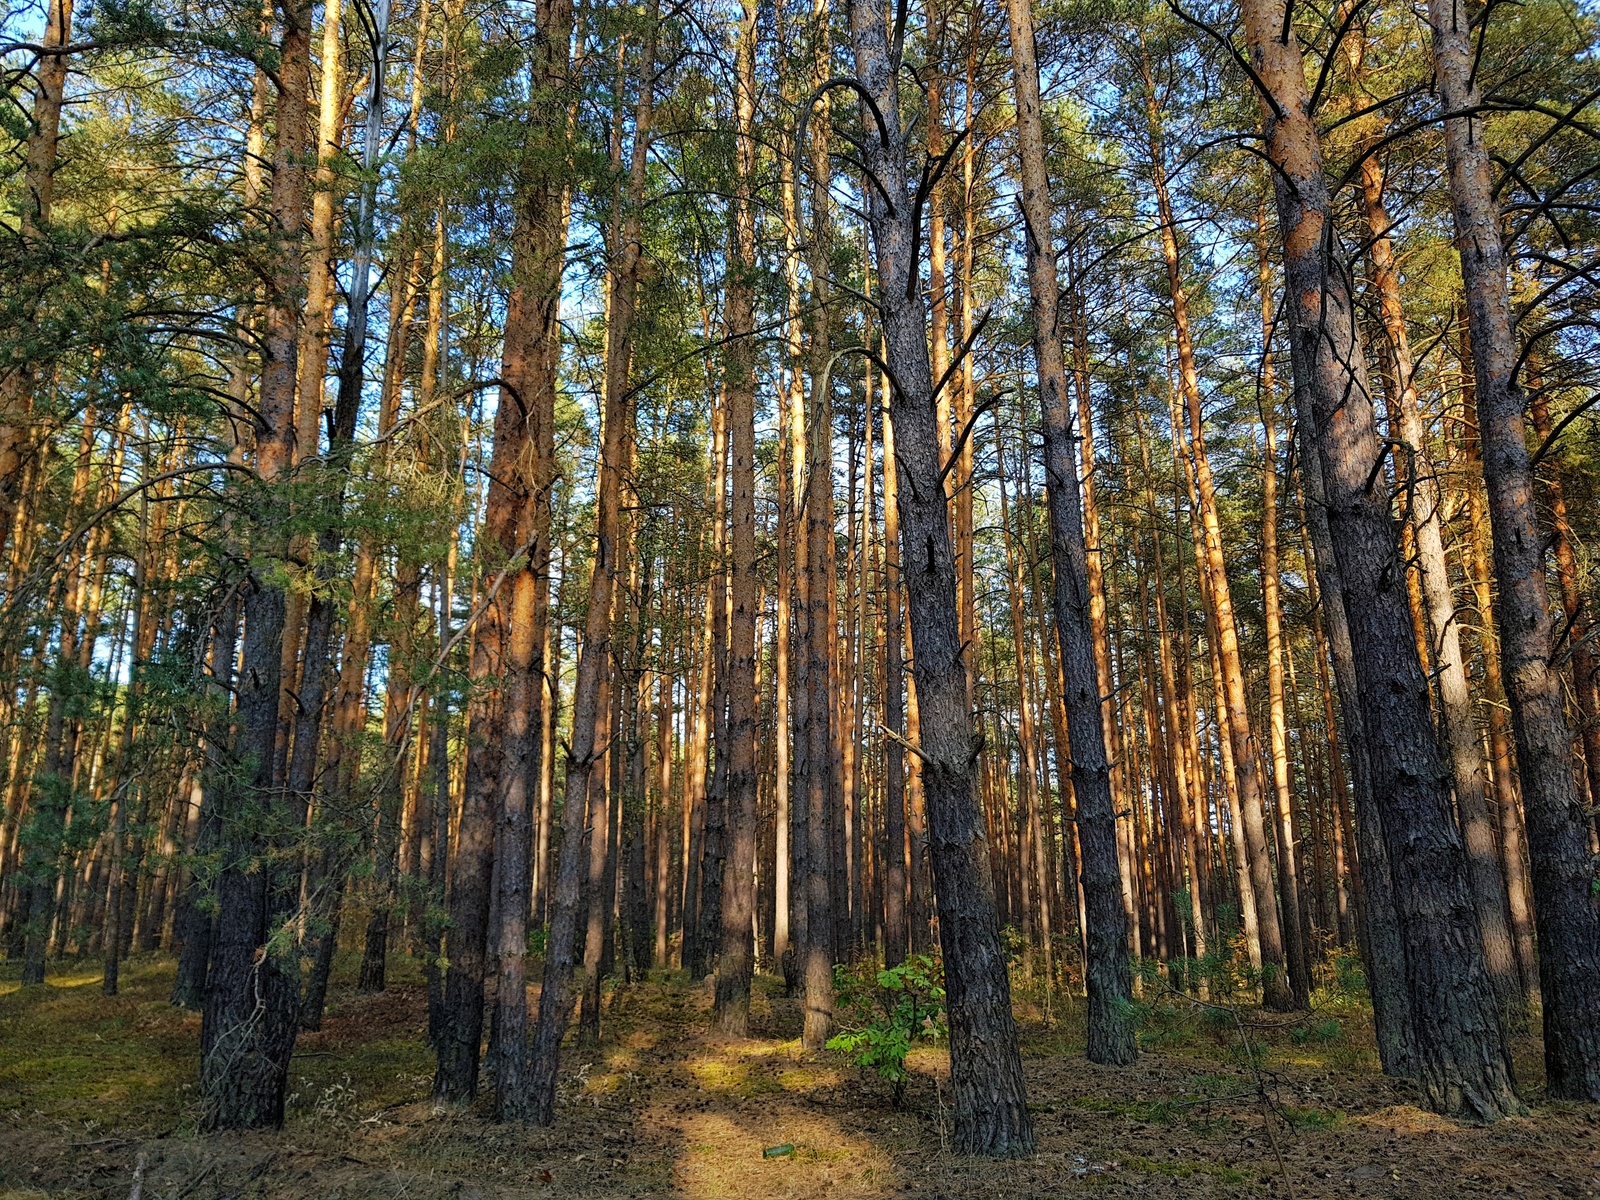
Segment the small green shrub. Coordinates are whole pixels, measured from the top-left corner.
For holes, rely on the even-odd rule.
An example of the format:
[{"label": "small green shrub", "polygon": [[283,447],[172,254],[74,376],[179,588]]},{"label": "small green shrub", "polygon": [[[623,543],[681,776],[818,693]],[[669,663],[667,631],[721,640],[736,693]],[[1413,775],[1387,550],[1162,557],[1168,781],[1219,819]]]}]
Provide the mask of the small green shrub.
[{"label": "small green shrub", "polygon": [[1312,1044],[1325,1045],[1339,1041],[1343,1033],[1343,1024],[1336,1017],[1293,1028],[1290,1033],[1291,1041],[1299,1045]]},{"label": "small green shrub", "polygon": [[948,1035],[943,1005],[945,996],[942,962],[932,956],[912,954],[902,964],[873,973],[869,969],[836,967],[835,989],[842,1011],[853,1024],[829,1040],[826,1048],[846,1054],[858,1067],[872,1070],[892,1085],[895,1107],[900,1107],[909,1077],[905,1059],[917,1040],[935,1042]]}]

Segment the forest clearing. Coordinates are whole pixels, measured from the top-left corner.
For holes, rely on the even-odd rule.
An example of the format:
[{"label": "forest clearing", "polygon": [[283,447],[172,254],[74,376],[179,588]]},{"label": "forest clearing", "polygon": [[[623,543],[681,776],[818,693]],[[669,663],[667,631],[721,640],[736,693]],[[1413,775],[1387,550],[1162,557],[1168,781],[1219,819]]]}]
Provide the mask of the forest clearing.
[{"label": "forest clearing", "polygon": [[[1413,1088],[1381,1076],[1360,999],[1326,994],[1312,1018],[1295,1022],[1244,1009],[1267,1097],[1263,1101],[1231,1026],[1173,1010],[1145,1030],[1147,1051],[1131,1073],[1084,1061],[1080,1013],[1021,1008],[1023,1061],[1040,1140],[1037,1156],[1023,1163],[954,1157],[949,1151],[946,1064],[936,1047],[913,1055],[916,1081],[898,1110],[888,1088],[832,1053],[807,1054],[798,1046],[799,1016],[777,978],[759,978],[750,1039],[721,1038],[711,1030],[709,988],[691,989],[678,973],[623,986],[609,1001],[605,1043],[575,1054],[554,1130],[527,1130],[432,1104],[430,1061],[417,1036],[425,1019],[420,972],[410,963],[386,994],[358,996],[354,961],[340,962],[323,1031],[303,1037],[294,1062],[287,1120],[282,1135],[199,1136],[193,1078],[196,1019],[166,1005],[171,961],[137,959],[116,1002],[97,996],[98,973],[69,974],[29,1001],[0,975],[0,1196],[126,1197],[142,1157],[146,1197],[483,1197],[1057,1197],[1458,1197],[1591,1197],[1600,1192],[1600,1116],[1592,1106],[1537,1104],[1531,1117],[1469,1128],[1419,1109]],[[1527,1038],[1518,1043],[1518,1066],[1537,1093],[1537,1048]]]}]

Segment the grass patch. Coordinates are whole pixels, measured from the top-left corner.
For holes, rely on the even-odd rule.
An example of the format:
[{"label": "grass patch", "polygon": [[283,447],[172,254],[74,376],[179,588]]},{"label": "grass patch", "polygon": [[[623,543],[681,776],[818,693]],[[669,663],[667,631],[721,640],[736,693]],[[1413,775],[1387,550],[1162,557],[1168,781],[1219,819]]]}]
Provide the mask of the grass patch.
[{"label": "grass patch", "polygon": [[5,981],[13,986],[0,997],[0,1116],[38,1119],[93,1130],[115,1112],[119,1127],[144,1133],[170,1130],[182,1124],[197,1068],[199,1016],[171,1008],[166,999],[171,977],[170,961],[140,956],[123,964],[120,996],[102,996],[99,969],[53,973],[42,987],[21,989],[13,976]]},{"label": "grass patch", "polygon": [[1127,1169],[1144,1174],[1180,1179],[1191,1179],[1198,1176],[1213,1179],[1220,1183],[1235,1184],[1245,1184],[1254,1180],[1252,1173],[1217,1163],[1202,1161],[1167,1162],[1130,1154],[1121,1161]]},{"label": "grass patch", "polygon": [[1346,1121],[1346,1115],[1340,1110],[1313,1106],[1309,1107],[1281,1104],[1277,1110],[1293,1128],[1326,1130],[1336,1127]]}]

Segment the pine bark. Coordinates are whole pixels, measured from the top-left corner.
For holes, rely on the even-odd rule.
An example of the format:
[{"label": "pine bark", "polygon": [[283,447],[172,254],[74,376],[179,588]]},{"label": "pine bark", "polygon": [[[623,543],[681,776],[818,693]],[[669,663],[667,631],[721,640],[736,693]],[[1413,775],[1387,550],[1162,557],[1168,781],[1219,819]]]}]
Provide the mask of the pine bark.
[{"label": "pine bark", "polygon": [[1472,342],[1479,432],[1499,585],[1495,607],[1526,818],[1539,948],[1547,1093],[1554,1098],[1600,1101],[1600,897],[1596,893],[1560,676],[1553,664],[1553,629],[1546,580],[1545,548],[1537,517],[1531,458],[1526,443],[1526,396],[1516,377],[1519,352],[1510,303],[1505,256],[1486,143],[1470,18],[1461,0],[1429,0],[1436,83],[1445,115],[1445,137],[1453,214]]},{"label": "pine bark", "polygon": [[[293,824],[279,773],[281,646],[284,633],[285,597],[280,585],[263,573],[251,578],[244,602],[244,638],[237,707],[237,749],[248,777],[227,793],[221,810],[223,861],[218,887],[218,918],[207,985],[201,1039],[202,1125],[209,1130],[279,1127],[283,1121],[289,1063],[298,1026],[299,970],[294,954],[273,935],[295,902],[298,876],[269,853],[284,842]],[[274,493],[285,481],[292,464],[296,356],[303,280],[302,224],[306,208],[306,157],[311,25],[311,5],[292,0],[282,5],[275,146],[269,207],[272,265],[263,325],[264,360],[255,420],[256,471],[261,480],[254,519],[257,554],[265,563],[285,550]]]},{"label": "pine bark", "polygon": [[730,536],[731,616],[729,625],[727,814],[729,822],[729,853],[722,907],[714,1010],[721,1030],[733,1036],[747,1035],[753,962],[757,812],[755,672],[757,603],[755,503],[755,419],[754,272],[756,268],[755,219],[751,196],[755,171],[755,53],[757,9],[755,0],[744,0],[738,34],[736,93],[736,186],[733,210],[735,256],[730,263],[725,309],[727,326],[726,389],[731,457]]},{"label": "pine bark", "polygon": [[[51,226],[61,120],[70,61],[68,53],[48,53],[41,57],[34,75],[38,81],[25,150],[24,187],[27,199],[23,206],[21,229],[24,246],[40,250]],[[0,365],[0,513],[0,553],[5,550],[25,496],[34,437],[34,391],[36,382],[34,366],[27,360]],[[42,46],[55,50],[71,45],[74,0],[48,0]],[[30,322],[36,315],[31,303],[25,314]]]},{"label": "pine bark", "polygon": [[1102,700],[1090,616],[1089,570],[1058,311],[1059,288],[1054,245],[1053,212],[1045,166],[1041,104],[1030,0],[1009,0],[1008,11],[1018,115],[1019,162],[1035,358],[1045,443],[1045,462],[1054,582],[1053,595],[1070,750],[1087,921],[1085,977],[1089,1003],[1087,1053],[1091,1061],[1127,1065],[1138,1057],[1129,1008],[1132,987],[1127,924],[1117,860],[1115,816],[1102,722]]},{"label": "pine bark", "polygon": [[[1488,782],[1462,646],[1443,535],[1442,518],[1443,498],[1428,442],[1414,377],[1415,371],[1401,296],[1399,267],[1394,254],[1383,169],[1376,155],[1368,151],[1362,156],[1360,201],[1371,242],[1369,254],[1388,360],[1384,376],[1390,417],[1405,445],[1403,460],[1396,464],[1403,488],[1402,511],[1407,514],[1418,568],[1411,576],[1420,586],[1427,618],[1427,646],[1432,660],[1457,809],[1468,857],[1469,875],[1491,981],[1507,1018],[1518,1020],[1527,1000],[1511,932],[1505,879],[1500,868],[1493,817],[1489,811]],[[1351,36],[1348,54],[1359,72],[1362,38]]]},{"label": "pine bark", "polygon": [[1291,968],[1302,955],[1294,953],[1299,928],[1280,923],[1268,847],[1266,808],[1258,748],[1250,718],[1238,631],[1223,543],[1216,489],[1205,438],[1201,396],[1172,208],[1168,194],[1153,84],[1147,82],[1152,174],[1161,220],[1161,238],[1177,341],[1179,386],[1188,420],[1187,453],[1192,465],[1203,554],[1196,553],[1205,575],[1220,668],[1220,693],[1234,765],[1234,774],[1256,911],[1261,958],[1263,999],[1267,1007],[1282,1010],[1303,1006],[1305,1001],[1291,984],[1300,973]]},{"label": "pine bark", "polygon": [[500,1120],[524,1120],[530,1115],[525,958],[528,920],[533,898],[533,824],[545,774],[546,678],[552,549],[551,493],[554,477],[554,420],[560,349],[559,306],[567,227],[564,174],[559,167],[573,19],[572,0],[542,0],[536,13],[535,65],[519,191],[518,222],[514,243],[513,284],[501,368],[501,404],[512,403],[520,416],[518,549],[527,556],[512,581],[499,809],[498,928],[495,932],[498,972],[491,1052],[495,1066],[496,1112]]},{"label": "pine bark", "polygon": [[1256,76],[1262,81],[1261,104],[1283,243],[1293,367],[1323,470],[1326,510],[1349,617],[1373,780],[1392,865],[1420,1060],[1420,1079],[1429,1103],[1443,1113],[1487,1120],[1524,1111],[1514,1089],[1509,1050],[1484,962],[1460,836],[1451,811],[1447,769],[1441,761],[1432,725],[1427,685],[1412,634],[1398,534],[1388,498],[1373,486],[1382,473],[1379,442],[1350,296],[1332,258],[1334,223],[1299,43],[1276,0],[1242,0],[1241,9]]},{"label": "pine bark", "polygon": [[586,860],[592,860],[590,841],[604,838],[607,819],[603,788],[592,786],[595,770],[607,747],[596,743],[603,683],[610,670],[613,591],[623,547],[620,503],[625,454],[631,435],[633,411],[629,388],[633,325],[642,254],[641,223],[653,107],[657,9],[652,1],[638,70],[641,86],[635,114],[634,143],[607,322],[602,437],[597,500],[597,535],[588,589],[588,604],[573,696],[572,722],[563,799],[562,835],[541,994],[529,1065],[527,1119],[540,1126],[553,1125],[562,1038],[571,1019],[574,963]]},{"label": "pine bark", "polygon": [[999,932],[973,773],[979,747],[974,738],[959,622],[945,467],[939,452],[936,399],[928,352],[926,307],[917,285],[919,226],[907,175],[907,150],[898,99],[900,65],[890,54],[882,0],[851,0],[850,23],[858,81],[882,118],[881,130],[869,122],[864,130],[864,163],[881,187],[869,187],[869,214],[879,286],[878,298],[893,392],[902,562],[915,641],[913,663],[920,722],[918,750],[928,813],[932,865],[946,978],[957,1152],[1009,1157],[1031,1154],[1036,1143],[1027,1107],[1007,970]]}]

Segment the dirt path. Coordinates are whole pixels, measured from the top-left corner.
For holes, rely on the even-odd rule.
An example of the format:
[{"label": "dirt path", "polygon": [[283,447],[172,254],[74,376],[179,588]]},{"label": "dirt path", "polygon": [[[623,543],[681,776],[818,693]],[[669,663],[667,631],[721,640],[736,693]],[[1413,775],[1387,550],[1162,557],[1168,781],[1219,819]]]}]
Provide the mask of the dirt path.
[{"label": "dirt path", "polygon": [[[301,1038],[287,1128],[280,1134],[202,1138],[193,1133],[194,1018],[164,1006],[169,965],[139,965],[123,998],[108,1005],[86,981],[37,993],[0,995],[0,1197],[129,1197],[142,1158],[142,1200],[277,1198],[730,1197],[742,1200],[795,1197],[1299,1197],[1600,1197],[1600,1107],[1540,1105],[1532,1117],[1479,1129],[1441,1120],[1410,1105],[1407,1089],[1367,1068],[1359,1020],[1349,1015],[1259,1033],[1256,1070],[1216,1024],[1147,1032],[1156,1043],[1132,1070],[1098,1068],[1084,1061],[1070,1026],[1030,1025],[1026,1064],[1041,1153],[1024,1163],[971,1162],[944,1153],[949,1118],[941,1054],[920,1050],[906,1107],[896,1112],[884,1085],[864,1080],[836,1055],[805,1056],[791,1038],[799,1020],[792,1002],[766,994],[756,1001],[757,1038],[728,1041],[709,1031],[707,990],[663,980],[614,995],[602,1046],[569,1048],[558,1125],[551,1131],[495,1126],[479,1112],[441,1112],[427,1100],[432,1063],[419,1041],[424,999],[414,984],[369,998],[341,989],[324,1031]],[[768,1158],[762,1152],[783,1144],[794,1152]]]}]

